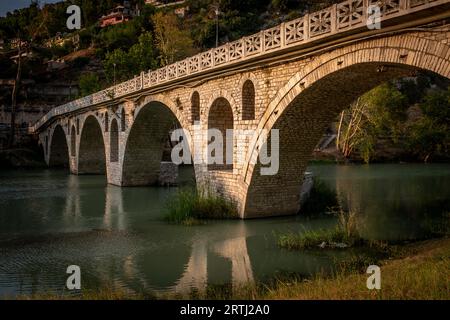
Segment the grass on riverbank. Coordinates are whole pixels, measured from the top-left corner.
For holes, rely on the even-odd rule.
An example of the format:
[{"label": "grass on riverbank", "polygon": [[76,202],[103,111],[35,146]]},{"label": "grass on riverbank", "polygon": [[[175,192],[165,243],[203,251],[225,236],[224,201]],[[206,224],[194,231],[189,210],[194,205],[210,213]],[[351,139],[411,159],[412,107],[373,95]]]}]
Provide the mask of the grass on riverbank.
[{"label": "grass on riverbank", "polygon": [[170,201],[167,205],[167,213],[165,218],[169,223],[188,225],[193,225],[201,223],[201,220],[210,219],[234,219],[239,218],[236,206],[233,202],[220,196],[214,195],[213,193],[205,191],[199,191],[191,189],[180,189],[177,193]]},{"label": "grass on riverbank", "polygon": [[360,272],[341,272],[331,278],[318,276],[310,281],[299,281],[279,283],[276,287],[270,288],[258,298],[271,299],[389,299],[450,299],[450,238],[438,240],[431,240],[416,244],[407,246],[403,250],[402,257],[395,260],[386,260],[378,262],[381,268],[382,282],[382,289],[370,291],[366,288],[367,275]]},{"label": "grass on riverbank", "polygon": [[356,214],[353,212],[346,212],[341,210],[339,214],[338,213],[339,222],[336,228],[327,230],[322,229],[320,230],[306,230],[298,233],[292,232],[278,236],[278,245],[282,248],[292,250],[296,250],[316,248],[320,247],[324,248],[326,247],[343,248],[355,246],[363,244],[364,240],[360,236],[357,227]]}]

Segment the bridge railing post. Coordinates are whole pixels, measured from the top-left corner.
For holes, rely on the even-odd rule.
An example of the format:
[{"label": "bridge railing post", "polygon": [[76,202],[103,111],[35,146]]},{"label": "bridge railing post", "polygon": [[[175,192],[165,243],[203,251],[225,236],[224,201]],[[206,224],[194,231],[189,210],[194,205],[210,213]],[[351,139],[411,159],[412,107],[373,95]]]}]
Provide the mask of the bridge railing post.
[{"label": "bridge railing post", "polygon": [[286,45],[286,25],[284,21],[282,24],[281,22],[280,29],[281,44],[281,48],[284,48]]},{"label": "bridge railing post", "polygon": [[310,15],[308,14],[307,13],[304,17],[304,37],[303,41],[308,41],[310,38]]},{"label": "bridge railing post", "polygon": [[363,23],[365,23],[366,25],[368,18],[368,14],[369,0],[363,0],[363,10],[362,15]]},{"label": "bridge railing post", "polygon": [[330,7],[331,25],[331,30],[330,30],[332,34],[337,32],[338,28],[337,10],[337,4],[335,4]]},{"label": "bridge railing post", "polygon": [[407,10],[409,6],[409,2],[411,1],[408,0],[400,0],[400,10],[402,10],[400,11]]}]

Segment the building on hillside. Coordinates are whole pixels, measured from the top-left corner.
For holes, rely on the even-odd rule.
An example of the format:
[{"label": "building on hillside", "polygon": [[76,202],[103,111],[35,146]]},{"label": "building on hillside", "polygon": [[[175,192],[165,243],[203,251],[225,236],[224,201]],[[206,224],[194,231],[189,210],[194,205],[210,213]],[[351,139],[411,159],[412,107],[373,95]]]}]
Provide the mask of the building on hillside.
[{"label": "building on hillside", "polygon": [[176,0],[172,1],[168,0],[146,0],[146,4],[155,6],[157,8],[163,8],[176,7],[174,10],[175,15],[176,15],[181,18],[184,18],[189,8],[188,6],[182,6],[187,2],[184,0]]},{"label": "building on hillside", "polygon": [[76,51],[79,47],[80,42],[80,38],[79,34],[70,34],[62,33],[58,32],[55,37],[48,39],[44,44],[44,46],[48,48],[55,47],[55,46],[62,47],[67,43],[72,43]]},{"label": "building on hillside", "polygon": [[52,71],[57,71],[65,69],[67,66],[66,62],[62,59],[58,59],[60,60],[51,60],[47,62],[47,71],[51,72]]},{"label": "building on hillside", "polygon": [[174,12],[178,17],[183,18],[186,16],[187,11],[189,11],[189,7],[185,6],[177,8],[174,11]]},{"label": "building on hillside", "polygon": [[20,45],[22,48],[27,46],[27,42],[18,38],[14,38],[16,39],[12,39],[10,43],[10,48],[14,50],[19,48]]},{"label": "building on hillside", "polygon": [[152,5],[158,8],[168,7],[180,5],[184,4],[187,1],[183,0],[146,0],[145,3],[145,4]]},{"label": "building on hillside", "polygon": [[102,29],[109,26],[123,23],[128,21],[132,19],[136,16],[140,16],[140,11],[138,7],[134,8],[136,9],[131,8],[129,1],[124,1],[124,4],[116,7],[110,11],[107,15],[100,18],[100,25]]}]

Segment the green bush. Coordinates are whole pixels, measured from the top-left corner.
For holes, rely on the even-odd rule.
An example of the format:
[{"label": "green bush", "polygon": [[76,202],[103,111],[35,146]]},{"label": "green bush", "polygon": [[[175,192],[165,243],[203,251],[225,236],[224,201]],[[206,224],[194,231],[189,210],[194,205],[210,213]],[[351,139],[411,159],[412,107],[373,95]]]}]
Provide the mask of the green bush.
[{"label": "green bush", "polygon": [[304,230],[303,232],[297,233],[292,232],[278,236],[278,245],[282,248],[293,250],[316,248],[323,245],[323,247],[350,247],[360,245],[365,241],[361,238],[357,229],[357,223],[356,214],[342,211],[338,214],[339,224],[333,229],[326,230],[322,229],[318,230]]},{"label": "green bush", "polygon": [[167,213],[165,217],[168,222],[172,223],[189,225],[194,224],[203,219],[234,219],[239,217],[236,206],[233,202],[220,196],[215,195],[210,192],[204,191],[198,191],[191,189],[182,189],[177,192],[174,198],[167,203]]},{"label": "green bush", "polygon": [[317,179],[315,179],[313,187],[311,191],[308,200],[304,204],[301,209],[301,215],[314,215],[334,211],[338,205],[337,195],[336,192],[322,181]]},{"label": "green bush", "polygon": [[80,96],[83,97],[99,91],[101,90],[101,87],[99,79],[97,75],[92,73],[87,73],[89,74],[84,74],[80,76],[79,80]]}]

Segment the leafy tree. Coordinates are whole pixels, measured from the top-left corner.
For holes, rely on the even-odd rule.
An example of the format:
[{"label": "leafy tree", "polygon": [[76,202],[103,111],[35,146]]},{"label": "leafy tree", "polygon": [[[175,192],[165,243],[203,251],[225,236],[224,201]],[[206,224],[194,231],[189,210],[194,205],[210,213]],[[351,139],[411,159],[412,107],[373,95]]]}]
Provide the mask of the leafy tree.
[{"label": "leafy tree", "polygon": [[160,62],[162,66],[168,65],[189,56],[193,55],[195,51],[193,45],[193,41],[190,36],[188,31],[182,28],[178,18],[173,13],[167,14],[163,14],[162,12],[158,12],[153,17],[153,21],[155,28],[156,45],[160,54]]},{"label": "leafy tree", "polygon": [[450,87],[447,91],[437,90],[430,91],[425,97],[423,102],[420,105],[423,115],[418,121],[410,126],[409,131],[410,133],[408,139],[410,151],[415,154],[425,162],[428,162],[432,157],[442,155],[448,155],[450,148]]},{"label": "leafy tree", "polygon": [[402,123],[406,120],[407,98],[391,83],[386,83],[370,91],[357,100],[349,109],[342,112],[338,130],[337,146],[346,159],[356,152],[361,155],[366,163],[369,163],[375,151],[376,142],[380,137],[384,137],[396,142],[403,132],[403,128]]},{"label": "leafy tree", "polygon": [[107,79],[111,84],[115,80],[117,82],[126,80],[138,74],[142,71],[146,71],[150,69],[155,69],[157,66],[156,56],[153,49],[153,38],[150,32],[142,34],[139,38],[139,42],[131,47],[129,51],[127,52],[121,49],[117,49],[112,52],[107,54],[103,63]]},{"label": "leafy tree", "polygon": [[80,96],[83,97],[99,91],[101,90],[101,87],[99,79],[97,75],[92,73],[88,73],[80,76],[79,81]]}]

